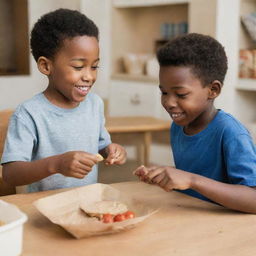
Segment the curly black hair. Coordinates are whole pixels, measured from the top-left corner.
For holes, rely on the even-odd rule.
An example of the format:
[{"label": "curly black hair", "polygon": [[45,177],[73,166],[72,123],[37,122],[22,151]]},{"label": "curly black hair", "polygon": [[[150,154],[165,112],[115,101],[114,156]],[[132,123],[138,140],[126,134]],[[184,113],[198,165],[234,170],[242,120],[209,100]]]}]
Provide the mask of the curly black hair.
[{"label": "curly black hair", "polygon": [[62,46],[64,40],[70,38],[78,36],[86,36],[95,37],[98,41],[99,32],[97,27],[94,22],[87,17],[83,14],[77,11],[68,9],[63,9],[61,8],[43,15],[35,24],[31,32],[30,44],[31,46],[31,51],[34,58],[37,61],[40,56],[43,56],[52,59],[56,53]]},{"label": "curly black hair", "polygon": [[217,80],[223,83],[228,67],[227,62],[227,57],[223,46],[215,39],[209,36],[204,35],[195,33],[191,33],[185,35],[179,36],[170,41],[162,47],[157,51],[157,58],[160,66],[183,66],[190,67],[194,75],[199,79],[200,79],[204,86],[211,83],[215,80]]}]

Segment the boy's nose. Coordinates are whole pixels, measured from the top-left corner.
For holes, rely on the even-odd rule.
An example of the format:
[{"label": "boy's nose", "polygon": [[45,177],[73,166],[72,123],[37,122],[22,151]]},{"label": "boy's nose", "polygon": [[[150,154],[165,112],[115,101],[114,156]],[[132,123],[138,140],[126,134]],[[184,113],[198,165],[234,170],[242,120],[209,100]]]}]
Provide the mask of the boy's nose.
[{"label": "boy's nose", "polygon": [[93,79],[93,75],[91,71],[89,70],[85,70],[82,75],[82,80],[85,81],[92,81]]},{"label": "boy's nose", "polygon": [[167,107],[168,108],[172,108],[177,106],[177,102],[175,98],[176,97],[169,97],[163,101],[163,105]]}]

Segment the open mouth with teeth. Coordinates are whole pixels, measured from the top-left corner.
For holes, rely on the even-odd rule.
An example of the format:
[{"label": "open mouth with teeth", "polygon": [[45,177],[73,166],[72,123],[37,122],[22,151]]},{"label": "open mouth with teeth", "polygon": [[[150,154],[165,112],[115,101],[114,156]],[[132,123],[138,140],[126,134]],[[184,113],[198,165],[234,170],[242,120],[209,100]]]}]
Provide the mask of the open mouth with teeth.
[{"label": "open mouth with teeth", "polygon": [[180,119],[184,118],[185,114],[181,112],[182,113],[170,113],[170,115],[174,122],[177,121],[182,120]]},{"label": "open mouth with teeth", "polygon": [[91,87],[92,86],[75,86],[75,87],[79,93],[80,94],[84,96],[88,93]]}]

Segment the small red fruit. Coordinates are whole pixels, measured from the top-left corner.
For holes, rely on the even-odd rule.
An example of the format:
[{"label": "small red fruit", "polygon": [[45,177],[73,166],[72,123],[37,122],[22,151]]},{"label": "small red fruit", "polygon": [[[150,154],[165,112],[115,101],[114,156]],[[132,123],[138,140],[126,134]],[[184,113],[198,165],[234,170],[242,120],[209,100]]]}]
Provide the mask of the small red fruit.
[{"label": "small red fruit", "polygon": [[113,215],[111,214],[103,214],[103,215],[102,219],[103,223],[112,223],[113,221]]},{"label": "small red fruit", "polygon": [[114,218],[114,222],[119,222],[125,220],[126,218],[124,214],[117,214]]},{"label": "small red fruit", "polygon": [[124,213],[126,219],[131,219],[135,217],[135,213],[131,211],[128,211]]}]

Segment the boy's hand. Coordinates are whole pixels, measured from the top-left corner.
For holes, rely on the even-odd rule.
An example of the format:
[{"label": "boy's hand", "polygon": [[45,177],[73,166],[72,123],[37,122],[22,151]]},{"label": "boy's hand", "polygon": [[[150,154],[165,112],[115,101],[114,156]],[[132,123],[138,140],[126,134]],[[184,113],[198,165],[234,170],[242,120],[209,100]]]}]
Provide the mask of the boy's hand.
[{"label": "boy's hand", "polygon": [[99,156],[82,151],[72,151],[59,155],[57,167],[57,172],[60,173],[65,176],[73,177],[81,179],[85,176],[91,171],[93,166],[99,162]]},{"label": "boy's hand", "polygon": [[157,166],[154,166],[149,168],[143,167],[143,169],[139,168],[135,170],[135,174],[139,176],[141,180],[147,183],[153,184],[157,184],[165,190],[170,191],[174,189],[183,190],[191,188],[192,178],[193,178],[193,174],[174,168],[176,167],[166,166],[161,167]]},{"label": "boy's hand", "polygon": [[145,182],[147,183],[151,183],[151,182],[147,180],[147,174],[149,173],[148,168],[147,168],[143,165],[139,166],[137,169],[136,168],[133,172],[134,175],[138,176],[140,180]]},{"label": "boy's hand", "polygon": [[107,155],[106,160],[105,158],[105,163],[110,165],[115,164],[116,164],[120,165],[125,163],[126,161],[126,155],[127,155],[125,150],[122,146],[118,144],[112,143],[105,149],[105,151]]}]

